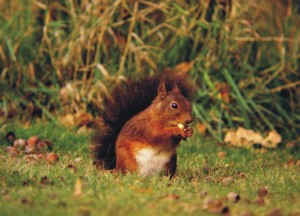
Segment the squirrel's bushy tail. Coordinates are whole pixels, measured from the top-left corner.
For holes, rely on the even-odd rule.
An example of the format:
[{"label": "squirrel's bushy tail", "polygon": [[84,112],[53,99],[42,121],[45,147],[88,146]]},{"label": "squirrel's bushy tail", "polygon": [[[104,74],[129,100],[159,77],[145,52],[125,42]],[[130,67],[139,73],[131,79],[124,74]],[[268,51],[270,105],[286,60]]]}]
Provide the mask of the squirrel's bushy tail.
[{"label": "squirrel's bushy tail", "polygon": [[114,169],[116,166],[116,160],[115,143],[120,131],[126,122],[135,115],[148,107],[156,96],[159,84],[163,81],[165,82],[167,90],[171,90],[173,85],[177,84],[180,89],[182,94],[188,99],[191,100],[195,91],[190,82],[185,78],[187,77],[174,73],[168,72],[166,73],[159,74],[152,76],[128,81],[116,86],[112,91],[110,96],[105,99],[103,105],[103,109],[100,114],[103,121],[96,130],[93,137],[91,148],[92,156],[96,165],[106,169]]}]

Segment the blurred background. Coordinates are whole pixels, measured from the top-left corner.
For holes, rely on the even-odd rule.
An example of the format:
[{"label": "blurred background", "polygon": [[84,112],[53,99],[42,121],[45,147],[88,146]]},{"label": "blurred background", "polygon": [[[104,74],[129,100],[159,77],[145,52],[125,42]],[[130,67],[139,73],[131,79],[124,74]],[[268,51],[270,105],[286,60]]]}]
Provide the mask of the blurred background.
[{"label": "blurred background", "polygon": [[0,124],[14,119],[27,122],[51,121],[61,124],[77,126],[87,125],[95,121],[104,96],[109,94],[112,87],[119,82],[126,82],[127,78],[167,71],[188,74],[199,88],[193,108],[196,119],[198,131],[203,135],[208,134],[221,141],[225,132],[229,129],[240,127],[262,131],[277,130],[285,139],[296,139],[300,131],[300,6],[298,0],[208,0],[192,1],[174,0],[170,1],[124,0],[111,1],[107,0],[0,0]]}]

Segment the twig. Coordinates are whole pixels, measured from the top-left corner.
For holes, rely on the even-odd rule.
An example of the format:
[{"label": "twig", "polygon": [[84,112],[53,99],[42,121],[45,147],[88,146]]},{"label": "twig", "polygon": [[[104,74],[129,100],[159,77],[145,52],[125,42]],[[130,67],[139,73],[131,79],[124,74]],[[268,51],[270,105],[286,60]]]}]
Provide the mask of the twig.
[{"label": "twig", "polygon": [[298,86],[296,85],[300,85],[300,81],[296,81],[296,82],[285,84],[287,85],[279,86],[270,90],[270,92],[275,93],[282,91],[282,90],[292,88]]},{"label": "twig", "polygon": [[135,25],[138,9],[139,1],[135,1],[134,3],[134,7],[133,16],[130,25],[128,33],[127,41],[125,47],[123,55],[121,57],[120,66],[118,72],[118,76],[121,75],[124,69],[124,66],[127,55],[131,41],[132,35],[133,30]]}]

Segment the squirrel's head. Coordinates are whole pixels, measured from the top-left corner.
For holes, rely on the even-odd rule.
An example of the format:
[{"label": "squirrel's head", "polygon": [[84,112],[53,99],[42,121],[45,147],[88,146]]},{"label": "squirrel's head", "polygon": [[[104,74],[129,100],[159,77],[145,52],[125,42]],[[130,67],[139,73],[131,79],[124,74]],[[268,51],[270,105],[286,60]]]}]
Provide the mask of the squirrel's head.
[{"label": "squirrel's head", "polygon": [[157,112],[162,120],[162,122],[166,123],[169,126],[177,126],[178,124],[182,124],[186,125],[192,122],[193,120],[191,104],[182,94],[179,87],[176,83],[173,84],[171,89],[167,89],[165,82],[161,82],[161,83],[158,88],[158,93],[156,99],[154,100],[154,104],[157,110]]}]

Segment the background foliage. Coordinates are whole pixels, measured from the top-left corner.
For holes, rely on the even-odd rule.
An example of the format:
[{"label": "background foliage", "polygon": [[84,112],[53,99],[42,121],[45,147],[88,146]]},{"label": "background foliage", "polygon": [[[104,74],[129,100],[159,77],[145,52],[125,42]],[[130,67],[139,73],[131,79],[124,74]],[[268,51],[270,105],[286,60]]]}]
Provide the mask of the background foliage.
[{"label": "background foliage", "polygon": [[193,108],[195,115],[216,138],[222,140],[223,129],[242,126],[263,131],[275,129],[288,138],[292,138],[300,129],[300,76],[299,69],[300,15],[298,1],[286,0],[232,0],[174,1],[118,0],[114,1],[102,0],[42,0],[10,1],[0,0],[0,117],[6,119],[17,116],[21,120],[46,118],[56,122],[56,116],[72,113],[90,112],[96,114],[104,95],[108,94],[112,86],[118,82],[122,82],[129,77],[153,73],[157,71],[172,70],[182,73],[188,73],[200,88]]}]

